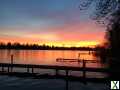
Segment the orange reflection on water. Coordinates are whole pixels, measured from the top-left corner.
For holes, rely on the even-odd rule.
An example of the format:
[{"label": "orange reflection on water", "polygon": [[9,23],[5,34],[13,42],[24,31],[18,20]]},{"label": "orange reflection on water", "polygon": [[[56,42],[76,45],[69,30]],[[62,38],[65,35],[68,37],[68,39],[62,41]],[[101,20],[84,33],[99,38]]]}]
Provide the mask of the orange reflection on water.
[{"label": "orange reflection on water", "polygon": [[[64,50],[0,50],[0,62],[10,63],[10,55],[13,54],[14,56],[14,63],[27,64],[32,64],[47,65],[58,65],[73,66],[80,66],[78,67],[82,66],[82,64],[77,62],[56,62],[56,58],[61,58],[74,59],[78,59],[78,55],[80,52],[80,59],[82,59],[93,60],[97,58],[95,57],[87,51],[80,51]],[[87,64],[87,66],[92,67],[101,67],[101,64],[99,63],[92,63],[90,64],[91,63]]]}]

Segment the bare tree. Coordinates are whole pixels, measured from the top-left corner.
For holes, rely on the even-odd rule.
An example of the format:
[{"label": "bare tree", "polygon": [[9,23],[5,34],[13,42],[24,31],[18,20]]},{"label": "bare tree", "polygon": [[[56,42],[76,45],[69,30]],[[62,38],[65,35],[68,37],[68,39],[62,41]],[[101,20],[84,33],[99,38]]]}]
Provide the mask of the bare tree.
[{"label": "bare tree", "polygon": [[84,10],[89,8],[92,3],[94,8],[95,6],[95,11],[93,12],[92,19],[94,19],[98,21],[98,22],[102,22],[101,21],[106,23],[110,22],[108,23],[113,22],[111,20],[116,12],[120,11],[120,0],[80,0],[80,7],[79,5],[80,9],[80,10]]},{"label": "bare tree", "polygon": [[106,34],[106,38],[108,42],[108,46],[107,50],[108,49],[110,53],[108,58],[111,57],[112,57],[111,61],[109,58],[109,64],[112,71],[118,71],[117,74],[113,74],[114,78],[119,74],[120,76],[120,71],[117,69],[120,68],[120,0],[81,0],[80,3],[80,10],[81,10],[89,9],[87,8],[91,6],[95,7],[95,11],[93,12],[92,19],[96,20],[98,23],[102,23],[103,24],[107,27]]}]

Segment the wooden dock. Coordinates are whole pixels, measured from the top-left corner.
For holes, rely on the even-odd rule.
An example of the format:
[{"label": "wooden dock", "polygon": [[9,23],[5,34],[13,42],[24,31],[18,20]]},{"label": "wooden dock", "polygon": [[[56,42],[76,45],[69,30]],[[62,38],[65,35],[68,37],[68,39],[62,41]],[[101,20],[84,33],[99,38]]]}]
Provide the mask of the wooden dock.
[{"label": "wooden dock", "polygon": [[[13,61],[13,55],[11,55],[11,63],[0,63],[0,67],[1,71],[0,70],[0,75],[8,75],[23,76],[23,77],[25,76],[29,77],[31,76],[35,78],[37,78],[41,77],[40,73],[36,72],[35,73],[35,69],[50,69],[56,72],[55,73],[55,74],[51,76],[52,75],[47,75],[47,77],[51,77],[53,78],[57,76],[58,79],[58,75],[60,79],[62,77],[63,79],[66,78],[70,80],[71,79],[80,80],[87,81],[91,80],[89,81],[99,81],[107,79],[108,78],[95,78],[97,77],[93,78],[95,77],[91,78],[87,77],[87,72],[98,72],[107,74],[110,73],[109,69],[105,68],[96,68],[86,67],[86,63],[96,63],[100,62],[96,60],[92,60],[76,59],[71,59],[57,58],[56,60],[57,62],[66,61],[72,61],[82,63],[82,66],[80,67],[66,66],[50,65],[42,65],[26,64],[15,64]],[[75,71],[82,72],[82,76],[78,77],[75,76],[71,76],[69,72],[72,72],[70,71]],[[65,75],[60,75],[59,71],[61,71],[61,70],[65,71]],[[22,72],[16,71],[14,70],[17,68],[23,69]]]},{"label": "wooden dock", "polygon": [[57,57],[56,62],[80,62],[81,63],[82,61],[82,64],[85,60],[85,63],[100,63],[100,61],[96,60],[90,60],[78,59],[65,58],[58,58]]},{"label": "wooden dock", "polygon": [[[98,72],[105,73],[109,73],[109,70],[105,68],[88,68],[84,65],[86,64],[84,62],[83,67],[77,67],[65,66],[49,65],[41,65],[25,64],[15,64],[11,63],[13,64],[7,63],[0,63],[0,67],[1,69],[0,74],[4,75],[8,74],[6,75],[12,75],[10,74],[15,75],[19,75],[17,76],[21,75],[26,76],[27,74],[27,77],[32,76],[34,76],[36,78],[37,76],[37,79],[39,74],[36,72],[35,71],[36,67],[38,69],[50,69],[55,71],[55,75],[51,76],[54,77],[59,76],[61,79],[61,77],[63,78],[67,78],[72,79],[70,78],[75,79],[76,77],[76,80],[85,80],[86,82],[89,81],[99,81],[103,80],[103,81],[107,79],[108,78],[88,78],[86,75],[87,72]],[[81,77],[71,76],[69,73],[69,71],[78,71],[82,72],[82,76]],[[14,69],[16,68],[21,68],[26,70],[27,71],[20,73],[22,72],[14,72],[13,68]],[[59,73],[60,70],[64,70],[65,71],[65,75],[63,76],[62,77]],[[7,68],[7,71],[4,70]],[[50,76],[49,74],[47,77]]]},{"label": "wooden dock", "polygon": [[[44,69],[48,69],[61,70],[70,71],[68,70],[75,71],[83,71],[96,72],[108,72],[108,69],[102,68],[94,68],[80,67],[76,67],[68,66],[64,66],[50,65],[40,65],[26,64],[14,64],[4,63],[0,63],[0,67],[1,67],[3,71],[5,67],[7,67],[9,72],[12,67],[12,69],[15,68],[24,68],[31,69],[29,68],[33,69],[37,68]],[[29,70],[28,69],[28,71],[29,71]]]}]

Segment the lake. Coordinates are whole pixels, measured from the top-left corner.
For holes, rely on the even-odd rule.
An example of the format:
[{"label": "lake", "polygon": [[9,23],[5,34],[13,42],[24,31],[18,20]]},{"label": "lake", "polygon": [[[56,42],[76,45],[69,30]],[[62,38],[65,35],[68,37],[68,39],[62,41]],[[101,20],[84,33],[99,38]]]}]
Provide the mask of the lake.
[{"label": "lake", "polygon": [[[0,63],[10,63],[11,61],[11,54],[15,55],[14,56],[13,59],[14,57],[14,63],[19,64],[29,64],[46,65],[50,65],[67,66],[82,67],[82,63],[74,62],[56,62],[56,58],[61,58],[78,59],[78,55],[80,52],[80,59],[95,60],[99,60],[99,59],[95,57],[91,52],[91,54],[87,51],[82,51],[66,50],[0,50]],[[94,77],[92,76],[99,77],[106,77],[106,74],[93,72],[87,72],[88,76],[87,74],[88,77]],[[105,67],[105,65],[100,63],[87,63],[86,66],[88,67],[92,67],[101,68]],[[54,74],[54,71],[52,70],[43,70],[35,69],[35,72],[42,73],[47,73]],[[80,75],[81,77],[82,73],[83,72],[77,72],[73,71],[72,73],[71,71],[71,75],[75,75],[79,76]],[[18,68],[17,68],[15,69],[14,70],[25,72],[24,71],[26,72],[26,70]],[[65,74],[65,72],[60,72],[61,74]],[[7,71],[7,68],[6,69]]]},{"label": "lake", "polygon": [[[82,63],[74,62],[56,62],[56,58],[65,58],[74,59],[78,59],[78,55],[80,52],[80,59],[95,60],[99,60],[99,59],[95,57],[92,53],[90,55],[89,51],[82,51],[66,50],[0,50],[0,62],[3,63],[10,63],[11,55],[12,53],[14,56],[14,63],[25,64],[32,64],[47,65],[58,65],[71,66],[75,66],[79,67],[82,66]],[[104,65],[100,63],[87,63],[87,67],[104,67]]]}]

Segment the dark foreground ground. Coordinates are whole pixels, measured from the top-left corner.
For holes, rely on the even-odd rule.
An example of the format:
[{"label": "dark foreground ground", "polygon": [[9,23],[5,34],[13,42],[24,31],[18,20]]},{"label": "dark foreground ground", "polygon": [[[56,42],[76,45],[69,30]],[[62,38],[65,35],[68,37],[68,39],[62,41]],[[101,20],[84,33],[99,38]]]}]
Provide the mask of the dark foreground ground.
[{"label": "dark foreground ground", "polygon": [[[59,79],[39,79],[25,78],[21,78],[13,76],[12,77],[10,76],[0,76],[0,90],[26,90],[24,89],[28,90],[26,89],[33,90],[38,90],[36,89],[41,90],[66,90],[66,83],[65,80]],[[68,84],[68,88],[67,90],[109,90],[110,88],[108,84],[106,83],[107,84],[103,83],[87,83],[87,85],[84,84],[80,82],[73,81],[69,81]]]}]

